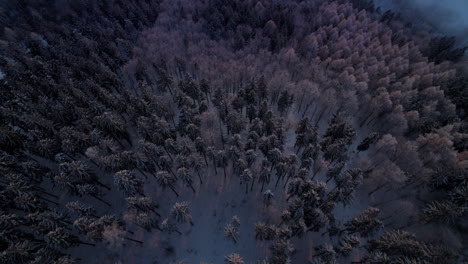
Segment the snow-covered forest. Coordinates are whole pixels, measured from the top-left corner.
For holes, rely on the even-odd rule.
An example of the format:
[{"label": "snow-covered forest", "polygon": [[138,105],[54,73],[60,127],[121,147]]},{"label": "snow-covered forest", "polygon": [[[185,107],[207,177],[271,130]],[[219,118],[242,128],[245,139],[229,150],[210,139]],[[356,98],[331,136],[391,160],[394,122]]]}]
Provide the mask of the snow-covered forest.
[{"label": "snow-covered forest", "polygon": [[3,0],[0,9],[0,264],[67,264],[78,263],[147,264],[217,263],[235,264],[344,263],[379,264],[445,264],[468,263],[468,71],[465,49],[456,45],[456,38],[435,36],[390,11],[383,12],[369,0]]}]

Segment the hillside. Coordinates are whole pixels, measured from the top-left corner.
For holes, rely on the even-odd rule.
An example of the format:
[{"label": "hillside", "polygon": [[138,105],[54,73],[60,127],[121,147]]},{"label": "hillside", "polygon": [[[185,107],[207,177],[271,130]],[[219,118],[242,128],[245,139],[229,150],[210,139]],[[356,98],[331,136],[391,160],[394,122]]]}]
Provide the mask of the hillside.
[{"label": "hillside", "polygon": [[0,7],[0,264],[138,263],[255,263],[268,264],[307,263],[322,264],[345,263],[447,264],[468,262],[468,150],[466,48],[458,47],[454,38],[437,36],[406,23],[400,15],[375,8],[370,0],[235,0],[231,1],[211,0],[101,0],[7,0]]}]

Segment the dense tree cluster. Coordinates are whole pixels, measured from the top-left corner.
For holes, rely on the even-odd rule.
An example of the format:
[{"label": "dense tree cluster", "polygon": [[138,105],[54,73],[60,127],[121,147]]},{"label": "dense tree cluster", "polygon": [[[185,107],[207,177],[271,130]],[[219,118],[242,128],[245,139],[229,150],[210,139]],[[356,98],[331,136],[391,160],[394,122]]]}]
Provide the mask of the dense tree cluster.
[{"label": "dense tree cluster", "polygon": [[[131,243],[143,246],[149,242],[131,230],[138,228],[146,233],[154,232],[157,240],[163,237],[182,237],[200,224],[194,216],[189,202],[215,182],[227,189],[234,189],[260,212],[256,223],[248,227],[260,246],[269,248],[269,254],[257,263],[282,264],[307,260],[317,263],[444,263],[458,263],[466,253],[467,179],[467,123],[464,119],[466,78],[456,64],[464,50],[454,48],[452,39],[412,35],[413,30],[391,13],[382,14],[368,1],[329,0],[296,1],[150,1],[146,0],[66,1],[7,1],[0,7],[3,12],[0,44],[0,263],[79,263],[83,256],[75,255],[73,248],[107,246],[125,248]],[[222,231],[233,248],[241,244],[248,218],[233,216]],[[225,263],[242,264],[245,259],[234,250],[225,253]],[[450,234],[436,240],[430,237],[434,229]],[[305,242],[313,237],[319,238],[312,248]],[[394,207],[405,214],[391,217]],[[174,251],[168,246],[165,253]]]}]

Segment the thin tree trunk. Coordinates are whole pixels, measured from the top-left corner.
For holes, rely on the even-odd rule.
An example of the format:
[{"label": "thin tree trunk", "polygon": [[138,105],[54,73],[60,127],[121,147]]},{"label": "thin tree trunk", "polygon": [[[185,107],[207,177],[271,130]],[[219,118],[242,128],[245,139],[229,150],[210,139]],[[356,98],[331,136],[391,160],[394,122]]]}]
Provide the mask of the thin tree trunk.
[{"label": "thin tree trunk", "polygon": [[144,179],[148,179],[148,177],[142,170],[137,167],[134,169],[136,169],[146,178]]},{"label": "thin tree trunk", "polygon": [[281,220],[281,221],[278,225],[279,228],[284,222],[284,220]]},{"label": "thin tree trunk", "polygon": [[57,205],[55,206],[59,206],[59,203],[52,201],[46,198],[44,198],[38,195],[35,196],[40,199],[51,203]]},{"label": "thin tree trunk", "polygon": [[369,117],[372,117],[370,116],[374,113],[370,111],[370,114],[366,116],[362,122],[361,122],[359,126],[361,129],[366,122]]},{"label": "thin tree trunk", "polygon": [[312,180],[314,180],[317,174],[320,170],[319,171],[320,168],[317,169],[315,166],[316,162],[314,161],[313,175],[311,179]]},{"label": "thin tree trunk", "polygon": [[296,152],[296,154],[297,156],[300,150],[301,150],[301,146],[299,146]]},{"label": "thin tree trunk", "polygon": [[97,167],[99,167],[99,165],[94,161],[90,158],[86,156],[81,153],[80,154],[83,158],[84,156],[84,158],[92,163]]},{"label": "thin tree trunk", "polygon": [[386,220],[392,218],[392,215],[389,216],[381,219],[380,220],[384,221],[382,220]]},{"label": "thin tree trunk", "polygon": [[161,170],[163,169],[161,167],[156,160],[151,156],[150,155],[151,160],[155,163],[153,164],[157,164],[155,165]]},{"label": "thin tree trunk", "polygon": [[382,188],[383,187],[385,186],[385,183],[384,183],[380,185],[376,188],[367,194],[370,196],[371,195]]},{"label": "thin tree trunk", "polygon": [[286,188],[286,186],[291,176],[292,175],[288,175],[288,177],[287,177],[285,182],[283,186],[283,188]]},{"label": "thin tree trunk", "polygon": [[163,146],[163,147],[165,151],[168,155],[171,160],[172,162],[173,160],[173,159],[171,155],[167,149],[166,146]]},{"label": "thin tree trunk", "polygon": [[200,174],[197,170],[197,174],[199,178],[200,182],[200,184],[203,184],[203,182]]},{"label": "thin tree trunk", "polygon": [[143,244],[143,242],[139,240],[134,239],[127,237],[123,237],[123,238],[128,240],[131,241],[141,244]]},{"label": "thin tree trunk", "polygon": [[170,167],[168,169],[171,174],[175,177],[177,178],[176,174],[174,173]]},{"label": "thin tree trunk", "polygon": [[175,193],[178,198],[179,196],[179,195],[176,190],[175,190],[173,186],[171,186],[170,189]]},{"label": "thin tree trunk", "polygon": [[202,155],[204,159],[205,163],[207,167],[209,166],[207,161],[206,154],[204,153],[202,153]]},{"label": "thin tree trunk", "polygon": [[275,188],[276,188],[281,178],[281,175],[278,175],[277,180],[275,184]]},{"label": "thin tree trunk", "polygon": [[317,126],[326,110],[327,110],[327,107],[325,107],[320,114],[315,124],[315,126]]},{"label": "thin tree trunk", "polygon": [[316,105],[315,106],[310,119],[312,121],[314,118],[318,108],[319,108],[319,105],[318,104]]},{"label": "thin tree trunk", "polygon": [[91,194],[92,197],[102,202],[107,205],[107,206],[112,207],[111,204],[105,201],[97,196],[93,194],[92,196]]},{"label": "thin tree trunk", "polygon": [[403,195],[403,196],[392,199],[385,201],[377,203],[371,206],[378,206],[389,203],[395,201],[408,197],[410,195]]},{"label": "thin tree trunk", "polygon": [[67,153],[63,152],[63,154],[65,154],[70,160],[74,161],[75,159],[75,158],[71,156]]},{"label": "thin tree trunk", "polygon": [[219,117],[219,125],[221,140],[222,146],[224,150],[224,139],[221,120]]},{"label": "thin tree trunk", "polygon": [[111,189],[110,187],[102,183],[98,180],[97,179],[93,179],[93,182],[102,187],[110,191]]},{"label": "thin tree trunk", "polygon": [[92,246],[95,247],[96,245],[96,244],[84,242],[80,240],[75,241],[79,244]]},{"label": "thin tree trunk", "polygon": [[216,176],[218,174],[217,171],[217,169],[215,161],[213,159],[213,165],[215,172]]},{"label": "thin tree trunk", "polygon": [[58,196],[50,193],[41,189],[42,188],[33,187],[34,190],[45,194],[47,195],[55,198],[58,199]]},{"label": "thin tree trunk", "polygon": [[296,113],[299,113],[302,107],[302,103],[305,96],[304,97],[305,92],[304,91],[301,97],[301,99],[298,106],[297,105],[297,109]]},{"label": "thin tree trunk", "polygon": [[312,103],[310,101],[310,103],[306,105],[306,107],[303,112],[301,118],[303,118],[308,109]]},{"label": "thin tree trunk", "polygon": [[151,211],[157,215],[158,216],[162,216],[154,209],[150,209],[150,211]]}]

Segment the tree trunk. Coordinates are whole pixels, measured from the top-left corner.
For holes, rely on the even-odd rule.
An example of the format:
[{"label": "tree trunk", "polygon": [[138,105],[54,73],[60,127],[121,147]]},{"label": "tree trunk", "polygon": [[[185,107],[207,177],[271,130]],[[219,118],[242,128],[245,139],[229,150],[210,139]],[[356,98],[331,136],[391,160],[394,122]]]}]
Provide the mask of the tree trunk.
[{"label": "tree trunk", "polygon": [[290,173],[286,179],[285,184],[284,182],[283,188],[286,188],[286,186],[291,176]]},{"label": "tree trunk", "polygon": [[161,216],[155,209],[151,209],[152,212],[156,214],[156,215],[160,217]]},{"label": "tree trunk", "polygon": [[111,189],[110,187],[102,183],[98,180],[97,179],[93,179],[93,182],[98,185],[110,191]]},{"label": "tree trunk", "polygon": [[297,156],[300,150],[301,150],[301,146],[298,146],[298,148],[296,152],[296,154]]},{"label": "tree trunk", "polygon": [[136,169],[146,178],[144,179],[148,179],[148,176],[140,169],[136,167],[135,169]]},{"label": "tree trunk", "polygon": [[131,241],[141,244],[143,244],[143,242],[139,240],[134,239],[127,237],[123,237],[123,238],[128,240]]},{"label": "tree trunk", "polygon": [[378,206],[389,203],[395,201],[408,197],[410,195],[403,195],[403,196],[392,199],[385,201],[377,203],[371,206]]},{"label": "tree trunk", "polygon": [[281,221],[278,225],[279,228],[284,222],[284,220],[281,220]]},{"label": "tree trunk", "polygon": [[177,126],[175,122],[174,117],[175,116],[171,115],[171,120],[174,127],[175,129]]},{"label": "tree trunk", "polygon": [[320,168],[317,169],[315,166],[316,162],[314,162],[313,177],[312,176],[311,180],[315,180],[314,179],[319,171]]},{"label": "tree trunk", "polygon": [[175,177],[177,178],[176,174],[174,173],[170,167],[168,169],[171,174]]},{"label": "tree trunk", "polygon": [[320,114],[315,124],[315,126],[317,126],[323,116],[323,115],[327,109],[327,107],[324,107],[324,108]]},{"label": "tree trunk", "polygon": [[313,103],[309,102],[306,106],[306,107],[303,112],[301,118],[303,118],[311,104]]},{"label": "tree trunk", "polygon": [[51,203],[57,205],[55,206],[59,206],[59,203],[52,201],[46,198],[44,198],[38,195],[35,196],[40,199]]},{"label": "tree trunk", "polygon": [[200,184],[203,184],[203,182],[200,174],[197,170],[197,174],[199,178],[200,182]]},{"label": "tree trunk", "polygon": [[275,184],[275,188],[276,188],[281,178],[281,175],[278,175],[277,180]]},{"label": "tree trunk", "polygon": [[97,245],[96,244],[84,242],[80,240],[75,241],[79,244],[93,246],[93,247]]},{"label": "tree trunk", "polygon": [[219,125],[221,140],[222,146],[224,150],[224,139],[222,127],[221,119],[219,119]]},{"label": "tree trunk", "polygon": [[33,189],[39,192],[43,193],[47,195],[55,198],[58,199],[58,196],[50,193],[46,191],[41,189],[42,188],[33,187]]},{"label": "tree trunk", "polygon": [[361,129],[369,117],[372,117],[370,116],[374,113],[370,111],[370,114],[366,116],[362,122],[361,122],[359,126]]},{"label": "tree trunk", "polygon": [[81,153],[79,154],[87,160],[94,164],[95,166],[99,168],[99,165],[94,161],[90,158],[89,158]]},{"label": "tree trunk", "polygon": [[173,186],[170,186],[170,189],[175,193],[178,198],[179,196],[179,195],[176,190],[175,190]]},{"label": "tree trunk", "polygon": [[173,160],[173,159],[171,155],[167,149],[166,146],[163,146],[164,149],[167,154],[171,160],[172,162]]},{"label": "tree trunk", "polygon": [[390,216],[383,218],[379,219],[383,221],[384,220],[385,220],[389,219],[393,217],[391,214]]},{"label": "tree trunk", "polygon": [[385,186],[385,183],[384,183],[380,185],[376,188],[367,194],[370,196],[371,195],[382,188],[383,187]]},{"label": "tree trunk", "polygon": [[167,87],[169,92],[171,95],[172,96],[173,96],[173,92],[171,86],[172,85],[168,85],[165,87]]},{"label": "tree trunk", "polygon": [[157,167],[161,170],[162,170],[162,169],[158,162],[151,156],[150,157],[154,163],[154,165],[155,163]]},{"label": "tree trunk", "polygon": [[92,197],[100,201],[110,207],[112,207],[111,204],[105,201],[97,196],[93,194],[92,196],[91,194]]},{"label": "tree trunk", "polygon": [[121,140],[116,137],[117,136],[113,136],[117,143],[124,149],[125,149],[125,147],[121,141],[119,141]]},{"label": "tree trunk", "polygon": [[301,99],[298,106],[297,105],[297,109],[296,113],[299,113],[302,107],[302,103],[305,96],[304,97],[305,92],[304,91],[301,97]]},{"label": "tree trunk", "polygon": [[218,174],[217,171],[217,167],[215,161],[213,161],[213,165],[215,172],[216,176]]}]

